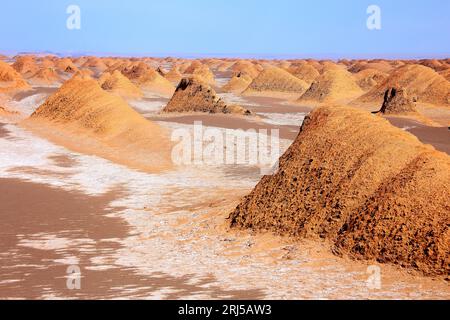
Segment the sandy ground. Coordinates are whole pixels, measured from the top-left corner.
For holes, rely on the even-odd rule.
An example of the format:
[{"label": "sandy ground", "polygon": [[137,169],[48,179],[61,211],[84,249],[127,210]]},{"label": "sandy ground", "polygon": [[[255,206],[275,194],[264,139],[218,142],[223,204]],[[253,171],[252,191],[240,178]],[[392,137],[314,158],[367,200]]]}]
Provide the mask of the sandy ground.
[{"label": "sandy ground", "polygon": [[[328,244],[307,240],[297,242],[269,234],[256,234],[228,229],[226,218],[242,197],[250,191],[261,177],[259,168],[247,166],[182,166],[161,174],[150,174],[136,171],[94,156],[76,153],[38,137],[14,124],[1,123],[0,131],[0,216],[6,227],[0,230],[0,298],[78,298],[209,299],[213,298],[242,299],[450,299],[450,286],[444,280],[424,277],[417,273],[371,262],[352,261],[331,255]],[[156,120],[169,130],[181,127],[192,128],[193,120],[200,120],[207,126],[235,129],[280,128],[282,152],[296,136],[304,116],[310,108],[292,105],[280,99],[257,97],[239,97],[227,95],[227,99],[239,101],[258,115],[258,119],[211,115],[179,115],[167,117],[157,114],[168,100],[149,96],[143,101],[129,102],[133,107],[148,118]],[[390,119],[393,123],[448,151],[443,130],[437,134],[426,126],[422,127],[404,120]],[[67,268],[71,265],[79,265],[82,277],[80,290],[69,290],[66,286]],[[368,267],[373,265],[381,270],[381,288],[368,287]],[[18,100],[26,104],[23,109],[31,110],[35,93]]]},{"label": "sandy ground", "polygon": [[411,133],[417,137],[422,143],[433,145],[435,149],[446,153],[450,155],[450,131],[448,127],[435,127],[427,126],[417,121],[409,119],[392,117],[386,117],[393,125],[403,129]]}]

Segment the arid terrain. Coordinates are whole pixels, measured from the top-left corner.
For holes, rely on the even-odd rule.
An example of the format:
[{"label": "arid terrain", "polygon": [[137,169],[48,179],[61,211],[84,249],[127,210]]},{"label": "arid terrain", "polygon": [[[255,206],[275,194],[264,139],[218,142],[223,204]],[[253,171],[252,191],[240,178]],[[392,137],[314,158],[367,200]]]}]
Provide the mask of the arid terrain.
[{"label": "arid terrain", "polygon": [[205,58],[200,59],[73,56],[29,54],[0,57],[0,299],[114,299],[118,298],[171,299],[450,299],[450,60],[284,60]]}]

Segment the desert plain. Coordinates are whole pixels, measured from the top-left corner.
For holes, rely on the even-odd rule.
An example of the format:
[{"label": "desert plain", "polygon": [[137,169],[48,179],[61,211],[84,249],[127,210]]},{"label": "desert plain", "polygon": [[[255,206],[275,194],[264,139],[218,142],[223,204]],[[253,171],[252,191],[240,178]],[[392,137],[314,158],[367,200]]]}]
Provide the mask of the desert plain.
[{"label": "desert plain", "polygon": [[[450,299],[450,59],[398,60],[284,60],[205,58],[201,59],[85,56],[67,57],[37,54],[0,57],[0,299],[106,299],[127,298],[150,299]],[[194,151],[180,160],[174,152],[182,134],[191,133],[194,140],[198,124],[202,130],[216,136],[262,132],[266,139],[276,131],[275,162],[243,161],[223,160],[231,145],[220,143],[209,153],[195,154],[195,142],[188,140]],[[70,287],[72,270],[77,270],[79,287]]]}]

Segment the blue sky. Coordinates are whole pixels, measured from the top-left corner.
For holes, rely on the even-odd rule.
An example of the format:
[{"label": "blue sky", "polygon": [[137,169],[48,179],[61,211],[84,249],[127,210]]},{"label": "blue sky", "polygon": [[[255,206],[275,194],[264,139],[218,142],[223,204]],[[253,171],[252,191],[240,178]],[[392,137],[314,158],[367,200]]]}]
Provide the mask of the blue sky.
[{"label": "blue sky", "polygon": [[[132,55],[203,55],[334,58],[377,57],[406,58],[417,57],[450,57],[450,0],[407,1],[403,0],[316,0],[312,1],[290,0],[129,0],[41,0],[35,1],[23,0],[5,1],[1,4],[0,17],[0,50],[13,52],[34,51],[47,51],[65,53],[94,53]],[[369,31],[366,26],[366,9],[371,3],[381,7],[382,30]],[[81,10],[81,30],[66,29],[66,8],[71,4],[77,4]]]}]

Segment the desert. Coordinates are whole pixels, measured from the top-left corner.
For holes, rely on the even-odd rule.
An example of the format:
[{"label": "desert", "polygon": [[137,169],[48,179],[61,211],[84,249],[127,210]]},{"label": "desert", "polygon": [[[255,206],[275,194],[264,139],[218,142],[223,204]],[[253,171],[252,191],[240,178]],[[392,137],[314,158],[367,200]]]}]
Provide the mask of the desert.
[{"label": "desert", "polygon": [[[0,5],[0,288],[0,300],[200,300],[200,304],[175,301],[184,315],[198,312],[214,319],[217,315],[208,300],[223,300],[237,306],[233,312],[240,313],[240,299],[273,306],[274,315],[297,300],[450,300],[450,43],[448,39],[450,3],[435,0],[407,4],[383,1],[370,5],[354,0],[346,2],[250,1],[79,1],[73,4],[18,0]],[[295,314],[306,314],[299,304]],[[163,316],[173,316],[169,305]],[[361,314],[351,308],[344,314]]]},{"label": "desert", "polygon": [[[332,280],[334,289],[325,294],[329,298],[397,297],[448,298],[449,255],[450,135],[449,82],[440,74],[444,61],[338,61],[300,60],[280,61],[160,58],[145,59],[121,57],[53,57],[46,60],[28,55],[11,57],[1,63],[2,93],[0,119],[1,168],[2,208],[25,214],[26,205],[35,207],[26,225],[22,227],[3,214],[11,232],[2,244],[2,252],[17,251],[15,259],[2,266],[1,295],[8,298],[73,297],[57,279],[67,263],[84,264],[86,277],[97,279],[102,272],[111,275],[112,283],[97,281],[75,297],[108,298],[123,296],[119,288],[133,283],[136,288],[123,295],[128,297],[205,298],[309,298],[308,290],[321,292]],[[231,165],[224,161],[207,165],[209,153],[191,154],[193,161],[179,165],[173,158],[174,133],[195,131],[198,123],[224,137],[245,132],[256,148],[276,130],[279,143],[280,160],[276,171],[263,174],[258,161]],[[363,281],[367,266],[375,264],[384,270],[385,285],[375,293],[367,290]],[[78,219],[66,227],[52,221],[44,230],[30,224],[39,220],[38,213],[50,219]],[[17,270],[36,275],[38,280],[18,277]],[[213,150],[232,149],[237,145],[219,144]],[[52,288],[47,293],[39,288],[44,282]],[[345,288],[351,283],[360,283],[351,291]],[[24,227],[20,239],[12,236]],[[44,262],[44,255],[57,263]],[[190,280],[184,276],[196,269]],[[90,231],[86,235],[70,229]],[[252,272],[257,264],[262,273]],[[271,280],[275,276],[290,281]],[[21,193],[21,204],[14,199]],[[23,290],[25,284],[34,289]]]}]

